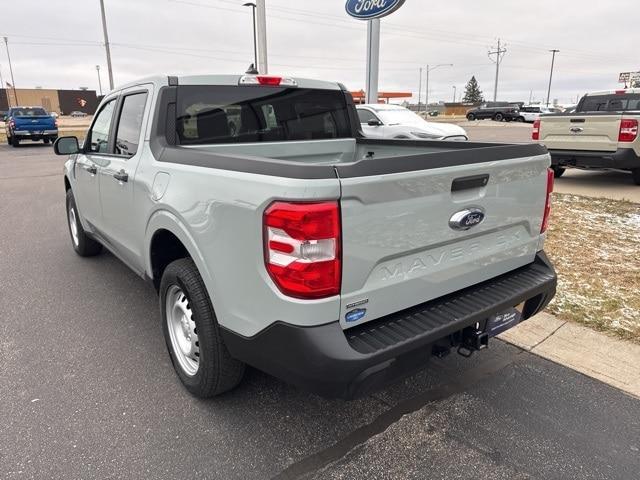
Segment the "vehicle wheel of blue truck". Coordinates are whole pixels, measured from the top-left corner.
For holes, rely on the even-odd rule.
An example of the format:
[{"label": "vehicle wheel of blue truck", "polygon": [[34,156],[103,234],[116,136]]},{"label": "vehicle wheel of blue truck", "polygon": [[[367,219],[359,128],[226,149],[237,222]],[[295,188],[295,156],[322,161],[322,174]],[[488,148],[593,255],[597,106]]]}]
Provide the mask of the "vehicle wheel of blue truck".
[{"label": "vehicle wheel of blue truck", "polygon": [[98,255],[102,250],[102,245],[87,235],[84,230],[80,221],[72,190],[68,190],[66,197],[66,205],[68,224],[73,248],[78,255],[84,257],[88,257]]},{"label": "vehicle wheel of blue truck", "polygon": [[192,259],[184,258],[175,261],[168,265],[163,274],[160,287],[160,304],[164,337],[174,367],[180,379],[188,391],[195,396],[205,398],[216,396],[232,389],[241,382],[245,369],[245,364],[231,357],[223,341],[219,326],[209,297],[201,277]]},{"label": "vehicle wheel of blue truck", "polygon": [[50,139],[48,138],[44,138],[44,140],[43,140],[45,144],[49,144],[50,143]]},{"label": "vehicle wheel of blue truck", "polygon": [[632,173],[634,182],[636,185],[640,185],[640,169],[636,169],[632,171]]},{"label": "vehicle wheel of blue truck", "polygon": [[11,145],[14,147],[18,147],[20,143],[20,140],[14,136],[12,136],[11,139]]}]

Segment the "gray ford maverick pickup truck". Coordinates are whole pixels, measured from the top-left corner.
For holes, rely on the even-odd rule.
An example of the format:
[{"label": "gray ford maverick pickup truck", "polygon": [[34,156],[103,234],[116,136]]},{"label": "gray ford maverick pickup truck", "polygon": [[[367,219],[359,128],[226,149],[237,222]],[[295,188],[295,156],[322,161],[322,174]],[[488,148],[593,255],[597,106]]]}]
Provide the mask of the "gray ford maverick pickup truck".
[{"label": "gray ford maverick pickup truck", "polygon": [[556,292],[556,273],[543,251],[553,184],[549,155],[543,146],[434,141],[364,139],[352,99],[343,85],[322,81],[258,75],[155,77],[126,85],[105,96],[81,146],[75,137],[58,138],[55,153],[70,156],[64,167],[68,224],[73,247],[80,256],[93,256],[106,248],[158,289],[165,341],[175,369],[186,388],[195,396],[210,397],[232,389],[241,381],[246,364],[325,396],[351,398],[371,392],[423,367],[431,354],[443,356],[453,349],[466,356],[487,347],[490,338],[543,310]]}]

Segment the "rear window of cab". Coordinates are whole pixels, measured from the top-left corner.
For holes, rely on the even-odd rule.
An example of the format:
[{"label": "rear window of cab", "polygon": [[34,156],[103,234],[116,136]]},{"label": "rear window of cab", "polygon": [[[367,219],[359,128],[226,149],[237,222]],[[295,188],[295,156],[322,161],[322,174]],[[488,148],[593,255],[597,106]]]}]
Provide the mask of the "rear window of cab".
[{"label": "rear window of cab", "polygon": [[576,111],[579,112],[615,112],[640,110],[640,94],[608,94],[604,95],[591,95],[583,97]]}]

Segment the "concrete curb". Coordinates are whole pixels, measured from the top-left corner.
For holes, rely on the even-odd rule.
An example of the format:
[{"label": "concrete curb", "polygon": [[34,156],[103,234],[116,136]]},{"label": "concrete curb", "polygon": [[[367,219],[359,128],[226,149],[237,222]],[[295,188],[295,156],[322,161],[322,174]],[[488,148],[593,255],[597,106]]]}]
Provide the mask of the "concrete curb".
[{"label": "concrete curb", "polygon": [[619,389],[640,399],[640,345],[613,338],[585,327],[560,320],[550,314],[542,313],[498,336],[503,340],[525,350],[594,378]]}]

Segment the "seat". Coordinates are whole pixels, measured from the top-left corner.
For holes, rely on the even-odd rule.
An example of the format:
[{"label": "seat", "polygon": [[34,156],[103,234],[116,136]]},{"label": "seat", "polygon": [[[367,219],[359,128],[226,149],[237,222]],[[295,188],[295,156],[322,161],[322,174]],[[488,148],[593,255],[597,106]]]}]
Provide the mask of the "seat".
[{"label": "seat", "polygon": [[198,113],[196,123],[197,125],[198,137],[200,141],[222,140],[225,139],[229,142],[230,132],[228,117],[224,110],[217,108]]}]

